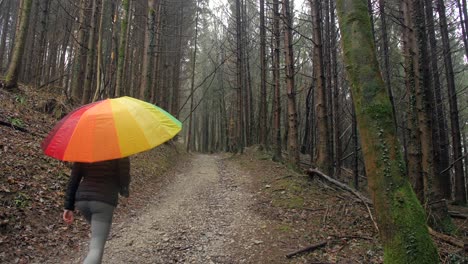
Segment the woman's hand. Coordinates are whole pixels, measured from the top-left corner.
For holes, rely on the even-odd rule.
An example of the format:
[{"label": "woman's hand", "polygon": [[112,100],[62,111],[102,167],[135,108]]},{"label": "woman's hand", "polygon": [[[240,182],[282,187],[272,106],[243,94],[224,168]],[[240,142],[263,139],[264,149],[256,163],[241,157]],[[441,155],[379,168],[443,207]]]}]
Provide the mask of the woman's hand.
[{"label": "woman's hand", "polygon": [[73,222],[74,218],[73,211],[65,209],[63,215],[63,219],[67,224],[71,224]]}]

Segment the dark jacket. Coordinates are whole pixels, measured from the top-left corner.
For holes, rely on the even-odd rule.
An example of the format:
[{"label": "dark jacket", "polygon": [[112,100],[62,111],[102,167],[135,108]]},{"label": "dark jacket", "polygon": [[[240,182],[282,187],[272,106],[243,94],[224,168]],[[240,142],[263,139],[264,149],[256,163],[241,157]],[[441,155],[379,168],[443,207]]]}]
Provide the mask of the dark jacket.
[{"label": "dark jacket", "polygon": [[129,193],[130,173],[129,175],[130,167],[129,157],[120,159],[91,163],[86,163],[74,162],[66,193],[64,207],[69,210],[74,210],[75,201],[97,201],[104,202],[111,205],[116,206],[118,202],[118,196],[119,192],[123,196],[128,197]]}]

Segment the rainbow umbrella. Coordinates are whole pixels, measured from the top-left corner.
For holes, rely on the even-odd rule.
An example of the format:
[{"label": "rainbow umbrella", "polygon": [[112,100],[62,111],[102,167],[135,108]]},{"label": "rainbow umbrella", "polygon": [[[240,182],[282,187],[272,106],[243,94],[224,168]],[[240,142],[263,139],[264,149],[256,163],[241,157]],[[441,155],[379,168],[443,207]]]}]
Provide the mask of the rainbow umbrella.
[{"label": "rainbow umbrella", "polygon": [[120,98],[103,100],[85,105],[73,111],[59,121],[42,143],[41,146],[45,154],[54,158],[65,161],[86,162],[94,162],[115,159],[129,156],[133,154],[148,150],[161,144],[174,137],[182,128],[181,122],[162,109],[152,104],[130,97],[125,96]]}]

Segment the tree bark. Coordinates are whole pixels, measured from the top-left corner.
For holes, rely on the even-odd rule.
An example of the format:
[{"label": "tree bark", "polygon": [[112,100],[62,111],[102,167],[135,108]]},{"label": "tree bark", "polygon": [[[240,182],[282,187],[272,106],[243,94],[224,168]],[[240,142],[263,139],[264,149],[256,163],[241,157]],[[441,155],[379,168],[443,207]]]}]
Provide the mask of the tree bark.
[{"label": "tree bark", "polygon": [[317,154],[315,158],[315,163],[317,167],[329,174],[330,168],[331,157],[329,157],[328,146],[328,135],[329,135],[327,119],[327,105],[324,69],[322,39],[322,30],[321,26],[322,22],[320,14],[320,0],[310,0],[313,26],[314,56],[314,71],[316,94],[316,107],[317,125]]},{"label": "tree bark", "polygon": [[419,200],[424,203],[425,192],[424,194],[424,180],[422,172],[422,156],[420,151],[421,147],[421,136],[418,129],[417,100],[416,91],[420,89],[415,86],[419,86],[421,80],[418,73],[419,67],[418,59],[417,42],[414,31],[414,24],[412,18],[411,0],[404,0],[402,3],[402,9],[404,18],[403,37],[403,51],[405,59],[405,84],[408,96],[407,97],[408,103],[407,120],[409,136],[410,140],[408,141],[407,152],[408,159],[407,163],[408,169],[408,176]]},{"label": "tree bark", "polygon": [[2,23],[2,31],[0,43],[0,72],[3,73],[5,63],[7,58],[6,53],[6,42],[7,36],[10,30],[9,29],[10,12],[11,8],[11,1],[6,1],[5,6]]},{"label": "tree bark", "polygon": [[445,67],[445,71],[447,83],[449,105],[450,111],[451,132],[453,155],[453,160],[457,161],[454,166],[455,176],[455,201],[459,204],[466,204],[466,193],[464,173],[463,162],[460,158],[463,154],[462,151],[458,107],[453,66],[450,47],[450,41],[448,31],[447,19],[445,12],[445,5],[443,0],[438,0],[437,3],[438,4],[437,9],[439,13],[440,25],[442,40],[443,54]]},{"label": "tree bark", "polygon": [[282,161],[281,146],[281,112],[280,89],[280,34],[279,21],[280,23],[279,5],[278,0],[273,0],[273,69],[274,91],[274,96],[273,109],[274,115],[273,120],[273,128],[274,146],[273,161]]},{"label": "tree bark", "polygon": [[117,65],[116,84],[115,93],[115,97],[119,97],[124,93],[123,84],[123,77],[127,45],[127,39],[128,35],[127,30],[129,20],[130,6],[129,0],[122,0],[122,9],[123,13],[122,15],[119,46],[119,51]]},{"label": "tree bark", "polygon": [[345,65],[352,89],[364,158],[369,185],[376,213],[380,236],[384,250],[384,263],[438,263],[439,257],[427,229],[424,211],[417,199],[405,175],[403,161],[398,142],[391,105],[379,67],[376,56],[367,4],[366,0],[338,0],[337,7],[340,27],[342,35],[342,43]]},{"label": "tree bark", "polygon": [[434,150],[435,176],[440,184],[439,190],[443,198],[450,200],[451,198],[451,191],[452,187],[450,177],[450,172],[448,171],[441,173],[443,170],[449,166],[449,155],[448,148],[449,144],[447,132],[447,127],[445,113],[445,107],[442,100],[441,89],[441,85],[439,75],[439,69],[437,57],[437,44],[434,25],[433,5],[431,0],[425,0],[426,15],[429,41],[431,53],[430,56],[430,62],[432,74],[432,81],[435,98],[433,120],[433,136]]},{"label": "tree bark", "polygon": [[265,147],[267,143],[267,106],[266,75],[267,70],[266,53],[266,46],[265,11],[265,5],[264,0],[260,0],[260,62],[261,71],[260,90],[259,116],[259,126],[258,124],[259,132],[259,142],[260,146]]},{"label": "tree bark", "polygon": [[18,85],[18,76],[21,66],[22,61],[28,28],[31,8],[32,4],[32,0],[23,0],[22,5],[22,9],[20,13],[20,17],[19,30],[17,36],[15,40],[14,48],[11,61],[5,78],[5,82],[4,87],[8,90],[15,90]]},{"label": "tree bark", "polygon": [[85,104],[89,103],[92,98],[90,98],[93,83],[95,75],[94,73],[95,67],[96,61],[95,63],[96,57],[96,45],[95,41],[96,31],[96,25],[98,6],[98,0],[92,0],[91,18],[90,22],[89,35],[87,47],[86,65],[85,78],[83,86],[83,95],[81,100],[81,104]]},{"label": "tree bark", "polygon": [[284,33],[284,47],[286,68],[285,69],[287,94],[288,116],[288,156],[289,162],[293,164],[299,169],[300,164],[298,144],[297,119],[296,101],[295,84],[295,75],[294,58],[292,38],[292,29],[293,25],[290,11],[289,0],[283,0],[283,4],[282,9],[283,13]]},{"label": "tree bark", "polygon": [[197,57],[197,53],[198,47],[197,48],[198,34],[198,25],[199,15],[198,4],[198,0],[197,0],[196,9],[195,30],[195,37],[193,50],[192,65],[191,85],[190,102],[189,125],[188,129],[187,142],[187,147],[186,145],[187,152],[189,152],[194,149],[193,148],[194,143],[192,137],[193,125],[193,113],[194,109],[193,106],[194,96],[195,74],[195,70]]}]

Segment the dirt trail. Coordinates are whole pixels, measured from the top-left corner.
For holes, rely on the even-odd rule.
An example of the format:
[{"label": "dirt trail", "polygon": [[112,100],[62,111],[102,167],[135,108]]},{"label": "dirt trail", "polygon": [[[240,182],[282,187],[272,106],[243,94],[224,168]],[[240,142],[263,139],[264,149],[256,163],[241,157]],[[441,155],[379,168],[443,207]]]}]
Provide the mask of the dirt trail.
[{"label": "dirt trail", "polygon": [[254,236],[263,225],[260,218],[252,214],[248,209],[253,196],[246,191],[250,179],[232,167],[227,168],[222,156],[212,155],[194,155],[190,161],[184,166],[178,167],[173,173],[174,180],[161,190],[155,190],[156,195],[148,204],[144,211],[113,227],[112,235],[106,246],[104,263],[249,263],[249,257],[262,246],[263,242]]}]

